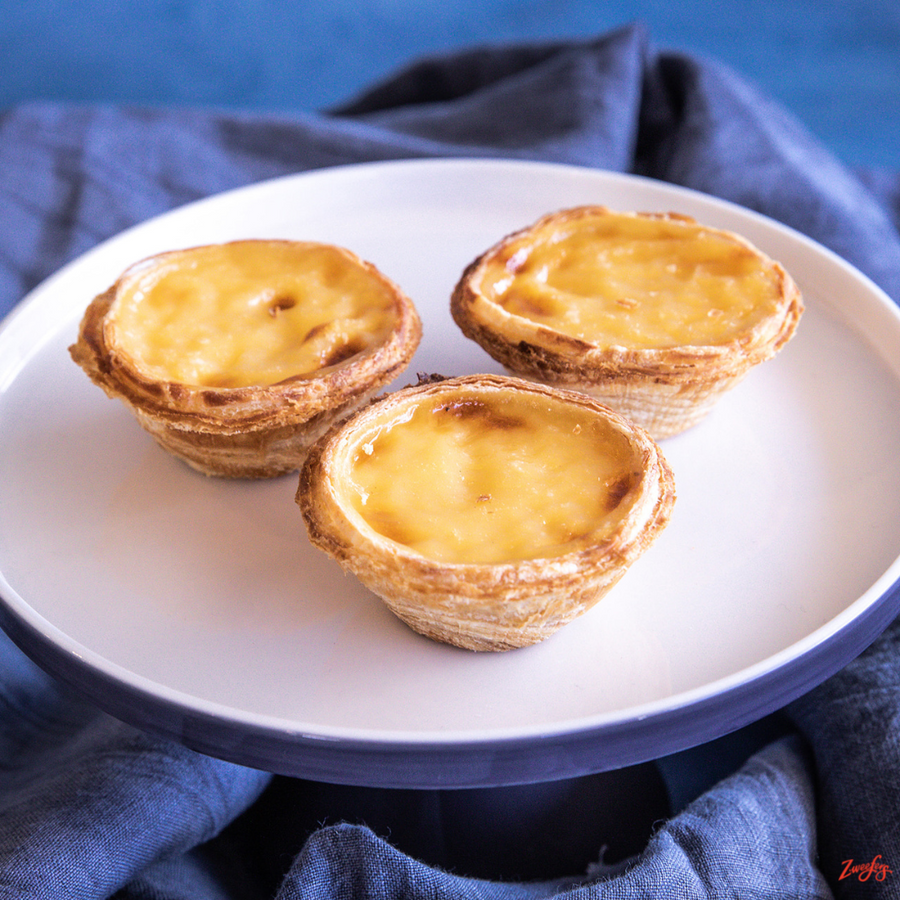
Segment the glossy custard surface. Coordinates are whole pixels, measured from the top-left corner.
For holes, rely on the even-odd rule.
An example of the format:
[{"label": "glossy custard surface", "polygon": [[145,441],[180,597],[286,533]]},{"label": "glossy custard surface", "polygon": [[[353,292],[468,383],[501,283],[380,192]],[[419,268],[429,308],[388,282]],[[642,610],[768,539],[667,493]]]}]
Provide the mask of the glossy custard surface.
[{"label": "glossy custard surface", "polygon": [[487,399],[476,395],[428,399],[366,434],[355,448],[346,496],[356,511],[375,531],[431,559],[454,563],[492,563],[559,556],[608,538],[634,502],[635,490],[642,475],[628,440],[595,414],[539,395]]},{"label": "glossy custard surface", "polygon": [[394,302],[390,285],[335,247],[312,243],[248,241],[209,246],[163,255],[125,281],[112,309],[118,343],[132,356],[142,372],[162,381],[221,388],[273,384],[335,365],[384,340],[394,324]]},{"label": "glossy custard surface", "polygon": [[596,345],[654,349],[686,345],[703,346],[725,344],[777,309],[781,285],[776,269],[742,243],[726,233],[683,220],[609,213],[548,223],[521,236],[488,261],[480,285],[481,293],[510,313]]}]

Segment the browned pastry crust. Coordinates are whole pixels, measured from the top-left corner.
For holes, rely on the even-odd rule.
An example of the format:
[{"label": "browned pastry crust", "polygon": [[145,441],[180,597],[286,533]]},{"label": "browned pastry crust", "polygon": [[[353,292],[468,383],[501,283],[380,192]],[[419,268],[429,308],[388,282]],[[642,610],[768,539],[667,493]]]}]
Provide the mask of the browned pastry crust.
[{"label": "browned pastry crust", "polygon": [[[555,389],[508,376],[475,375],[422,382],[379,398],[330,430],[311,450],[301,470],[296,496],[311,542],[354,574],[412,629],[432,639],[472,650],[502,651],[539,642],[596,604],[655,540],[670,520],[675,497],[674,475],[658,447],[646,432],[585,394]],[[621,496],[614,491],[613,505],[622,503],[622,517],[613,530],[543,556],[486,562],[440,561],[388,537],[363,519],[350,498],[354,461],[362,454],[377,454],[378,437],[395,422],[406,422],[416,409],[466,416],[476,403],[497,411],[496,428],[503,429],[505,415],[515,416],[517,397],[536,398],[543,406],[576,412],[587,428],[610,429],[618,446],[626,446]],[[415,447],[405,448],[411,469],[417,466]],[[494,427],[488,414],[483,427]]]},{"label": "browned pastry crust", "polygon": [[121,292],[150,265],[177,265],[199,247],[154,256],[129,268],[109,289],[95,298],[88,307],[81,322],[77,341],[69,348],[71,357],[108,396],[123,401],[140,423],[163,448],[206,475],[265,479],[298,469],[309,446],[334,422],[373,396],[407,367],[421,339],[421,324],[412,301],[376,268],[344,248],[336,248],[348,266],[359,266],[390,289],[394,310],[394,326],[385,340],[360,352],[349,348],[345,359],[339,355],[318,371],[284,379],[274,384],[222,387],[168,381],[147,373],[117,333],[115,303]]},{"label": "browned pastry crust", "polygon": [[[739,235],[698,225],[692,218],[674,213],[619,213],[600,206],[584,206],[552,213],[506,237],[477,258],[464,271],[451,296],[451,314],[463,333],[482,347],[513,374],[545,383],[585,391],[638,422],[658,440],[679,433],[700,421],[724,393],[740,383],[751,368],[775,355],[794,334],[803,310],[802,296],[792,277],[780,266]],[[588,341],[520,315],[512,314],[484,294],[485,268],[506,256],[512,276],[532,242],[548,241],[548,235],[563,234],[600,215],[684,223],[685,240],[690,241],[692,228],[716,233],[753,255],[759,266],[773,275],[775,309],[743,332],[722,343],[658,347],[624,346],[614,341]]]}]

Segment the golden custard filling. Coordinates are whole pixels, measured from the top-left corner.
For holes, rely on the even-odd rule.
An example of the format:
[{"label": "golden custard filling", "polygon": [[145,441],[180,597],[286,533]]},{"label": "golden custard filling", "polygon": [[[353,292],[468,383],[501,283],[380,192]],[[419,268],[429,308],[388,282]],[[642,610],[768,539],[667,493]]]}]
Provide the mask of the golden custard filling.
[{"label": "golden custard filling", "polygon": [[128,352],[143,373],[159,380],[199,386],[223,388],[272,385],[290,378],[303,377],[344,361],[384,341],[395,323],[395,302],[390,283],[339,247],[314,243],[279,241],[242,241],[165,254],[139,270],[123,285],[112,311],[117,344]]},{"label": "golden custard filling", "polygon": [[498,563],[559,556],[600,542],[611,535],[632,506],[642,474],[627,438],[601,418],[585,410],[541,397],[491,399],[461,395],[452,399],[430,398],[370,430],[354,444],[349,477],[343,489],[351,507],[376,532],[433,560],[448,563]]},{"label": "golden custard filling", "polygon": [[659,349],[685,345],[702,346],[726,344],[776,310],[781,286],[776,269],[733,235],[681,218],[672,219],[606,212],[533,228],[504,246],[503,252],[486,261],[480,287],[485,297],[508,312],[562,333],[599,346],[617,345],[633,349]]}]

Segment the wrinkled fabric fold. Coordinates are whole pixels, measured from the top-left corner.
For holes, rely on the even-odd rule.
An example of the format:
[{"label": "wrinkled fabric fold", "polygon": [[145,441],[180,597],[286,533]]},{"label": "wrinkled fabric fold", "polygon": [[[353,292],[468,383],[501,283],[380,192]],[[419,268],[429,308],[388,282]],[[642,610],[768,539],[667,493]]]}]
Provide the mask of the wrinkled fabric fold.
[{"label": "wrinkled fabric fold", "polygon": [[813,750],[815,763],[814,772],[822,870],[832,875],[837,885],[837,896],[849,898],[860,896],[860,875],[865,876],[865,870],[850,875],[855,866],[876,865],[871,875],[862,879],[868,891],[864,896],[896,896],[900,888],[900,724],[900,623],[894,622],[869,649],[832,678],[788,706],[787,711]]},{"label": "wrinkled fabric fold", "polygon": [[285,880],[276,900],[338,900],[347,896],[360,900],[460,900],[465,897],[474,900],[625,900],[629,898],[657,898],[709,900],[725,897],[761,898],[828,898],[832,894],[815,865],[814,803],[802,749],[793,738],[774,743],[750,759],[737,773],[722,781],[655,832],[645,852],[622,872],[611,875],[588,873],[582,878],[523,884],[485,882],[439,871],[400,853],[363,826],[342,825],[321,829],[310,838]]},{"label": "wrinkled fabric fold", "polygon": [[[363,824],[334,824],[305,833],[290,815],[270,816],[268,802],[287,786],[269,775],[209,758],[117,722],[54,682],[0,637],[0,898],[203,900],[289,898],[606,898],[804,898],[896,896],[900,888],[900,645],[894,625],[861,658],[786,709],[797,735],[773,741],[654,829],[645,850],[614,869],[559,873],[540,883],[480,880],[418,859]],[[0,314],[9,311],[29,290],[69,261],[132,225],[199,198],[270,178],[335,165],[420,157],[487,157],[543,160],[635,173],[713,194],[777,219],[843,256],[900,301],[900,172],[850,172],[786,112],[729,69],[712,61],[656,50],[637,26],[587,40],[466,50],[416,62],[342,106],[320,114],[272,115],[204,110],[37,103],[15,107],[0,114]],[[896,871],[862,881],[860,869],[842,878],[847,859],[866,864],[877,857]],[[435,800],[425,792],[404,802],[422,806]]]}]

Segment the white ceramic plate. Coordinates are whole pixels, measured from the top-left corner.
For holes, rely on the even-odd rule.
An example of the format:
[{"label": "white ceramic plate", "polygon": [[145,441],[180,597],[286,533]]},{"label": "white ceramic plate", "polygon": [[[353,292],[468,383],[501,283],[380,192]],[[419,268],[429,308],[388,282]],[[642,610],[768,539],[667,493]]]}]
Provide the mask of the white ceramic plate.
[{"label": "white ceramic plate", "polygon": [[[278,772],[336,782],[408,787],[493,785],[559,778],[631,764],[708,740],[776,708],[837,670],[868,643],[896,612],[900,547],[900,316],[886,296],[850,266],[805,238],[746,210],[658,182],[572,167],[493,161],[417,161],[346,167],[279,179],[199,202],[127,231],[74,262],[34,291],[8,318],[0,334],[0,623],[28,654],[119,717],[220,757]],[[159,450],[121,406],[93,386],[66,354],[86,304],[132,261],[164,249],[241,237],[283,237],[339,242],[371,260],[406,289],[423,315],[424,339],[407,375],[499,371],[483,351],[460,335],[449,315],[447,297],[466,263],[501,236],[553,209],[596,201],[616,208],[676,210],[742,233],[785,264],[803,289],[808,307],[797,336],[776,359],[758,368],[700,426],[663,444],[676,475],[679,498],[668,530],[600,605],[538,646],[504,654],[476,654],[433,643],[409,631],[353,579],[308,544],[294,499],[295,476],[248,484],[206,479]]]}]

